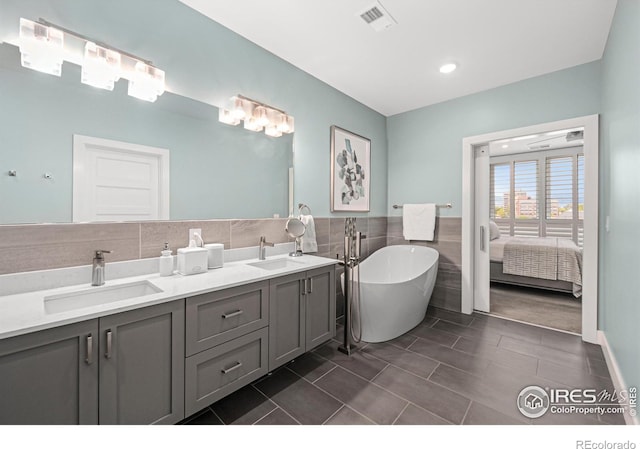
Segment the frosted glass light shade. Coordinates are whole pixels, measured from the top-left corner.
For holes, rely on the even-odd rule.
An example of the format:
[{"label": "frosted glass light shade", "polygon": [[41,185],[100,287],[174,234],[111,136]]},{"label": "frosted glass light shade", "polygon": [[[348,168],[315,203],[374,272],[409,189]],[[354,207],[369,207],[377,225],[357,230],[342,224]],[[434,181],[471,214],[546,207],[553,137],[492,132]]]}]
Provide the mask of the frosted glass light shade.
[{"label": "frosted glass light shade", "polygon": [[219,121],[226,124],[232,125],[234,126],[239,124],[240,120],[234,117],[231,111],[221,108],[219,108]]},{"label": "frosted glass light shade", "polygon": [[121,63],[121,56],[118,52],[99,46],[92,42],[87,42],[85,46],[85,51],[81,74],[81,82],[99,88],[112,91],[116,81],[120,79]]},{"label": "frosted glass light shade", "polygon": [[244,121],[244,127],[245,129],[257,132],[262,131],[264,127],[259,125],[255,119],[251,116],[247,117]]},{"label": "frosted glass light shade", "polygon": [[262,106],[257,106],[254,110],[253,115],[254,119],[255,119],[257,124],[262,127],[269,125],[270,121],[268,116],[268,112],[266,108]]},{"label": "frosted glass light shade", "polygon": [[152,102],[156,101],[157,97],[163,93],[165,89],[165,72],[142,62],[137,62],[133,73],[129,82],[128,91],[128,95],[147,101]]},{"label": "frosted glass light shade", "polygon": [[282,132],[278,130],[278,129],[277,125],[273,124],[269,124],[265,129],[265,134],[272,137],[280,137],[282,136]]},{"label": "frosted glass light shade", "polygon": [[37,23],[27,19],[20,18],[20,31],[19,46],[21,54],[21,65],[26,68],[57,76],[61,76],[61,72],[64,53],[64,33],[60,30]]},{"label": "frosted glass light shade", "polygon": [[230,105],[229,109],[233,117],[238,120],[244,120],[247,116],[246,103],[243,99],[236,97],[232,97],[230,101]]},{"label": "frosted glass light shade", "polygon": [[281,115],[278,119],[277,125],[277,129],[282,133],[289,134],[294,132],[294,118],[285,114],[281,114]]}]

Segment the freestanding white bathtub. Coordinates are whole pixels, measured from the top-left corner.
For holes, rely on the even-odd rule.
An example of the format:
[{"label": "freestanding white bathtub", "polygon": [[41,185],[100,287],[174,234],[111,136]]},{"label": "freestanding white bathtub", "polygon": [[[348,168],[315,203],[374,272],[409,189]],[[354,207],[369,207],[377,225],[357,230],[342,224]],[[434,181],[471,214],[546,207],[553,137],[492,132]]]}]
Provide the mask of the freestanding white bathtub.
[{"label": "freestanding white bathtub", "polygon": [[[381,248],[359,264],[360,271],[362,340],[366,342],[380,342],[393,339],[405,333],[419,324],[425,316],[434,286],[438,268],[439,252],[433,248],[409,245],[400,245]],[[341,280],[344,292],[344,273]]]}]

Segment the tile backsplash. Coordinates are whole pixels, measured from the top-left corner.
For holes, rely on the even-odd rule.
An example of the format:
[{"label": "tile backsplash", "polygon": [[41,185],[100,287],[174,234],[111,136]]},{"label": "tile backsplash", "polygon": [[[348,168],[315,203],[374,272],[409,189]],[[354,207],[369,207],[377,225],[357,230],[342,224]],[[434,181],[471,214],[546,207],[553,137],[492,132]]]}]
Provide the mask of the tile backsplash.
[{"label": "tile backsplash", "polygon": [[[90,265],[96,249],[113,250],[106,257],[107,263],[112,262],[158,257],[166,241],[173,251],[188,245],[188,231],[192,228],[201,228],[205,243],[223,243],[226,249],[244,248],[258,245],[260,236],[264,235],[269,242],[284,243],[292,241],[284,231],[286,219],[235,219],[229,220],[171,221],[114,223],[6,225],[0,226],[0,274],[6,274],[86,265]],[[461,302],[461,217],[438,217],[435,242],[410,242],[414,244],[432,246],[440,252],[439,269],[431,304],[438,307],[459,311]],[[357,228],[367,237],[362,242],[362,258],[387,245],[409,243],[402,238],[402,217],[358,217]],[[315,221],[318,250],[316,255],[333,258],[343,255],[344,237],[344,217],[316,217]],[[338,302],[337,306],[338,316],[342,314],[343,302],[339,280],[341,270],[338,266],[338,280],[336,287]]]},{"label": "tile backsplash", "polygon": [[[286,218],[275,219],[249,219],[182,221],[159,221],[147,222],[7,225],[0,226],[0,274],[4,274],[90,265],[96,250],[112,250],[112,254],[106,255],[107,263],[112,262],[158,257],[166,241],[173,251],[188,245],[188,231],[192,228],[201,228],[205,243],[223,243],[226,249],[244,248],[258,245],[260,236],[264,235],[269,242],[284,243],[292,241],[284,231]],[[317,255],[334,258],[337,253],[342,254],[344,226],[344,218],[315,218],[316,232],[319,249]],[[363,233],[370,235],[363,242],[363,255],[368,255],[371,248],[383,247],[386,240],[386,217],[358,218],[358,224]]]}]

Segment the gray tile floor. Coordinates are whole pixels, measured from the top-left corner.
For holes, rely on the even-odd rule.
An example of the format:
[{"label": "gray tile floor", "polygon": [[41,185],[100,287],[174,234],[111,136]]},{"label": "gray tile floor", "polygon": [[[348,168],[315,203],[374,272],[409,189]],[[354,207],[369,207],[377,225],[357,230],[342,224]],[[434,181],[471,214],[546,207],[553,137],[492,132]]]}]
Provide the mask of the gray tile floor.
[{"label": "gray tile floor", "polygon": [[549,413],[539,419],[527,419],[516,409],[516,397],[524,386],[613,389],[600,347],[582,342],[580,337],[480,314],[465,315],[431,307],[423,322],[406,334],[390,342],[361,345],[356,353],[349,357],[337,351],[342,332],[340,325],[335,339],[184,420],[184,424],[260,424],[275,425],[303,424],[308,425],[333,424],[438,424],[625,424],[621,415],[553,415]]},{"label": "gray tile floor", "polygon": [[513,286],[491,282],[490,295],[491,314],[521,321],[576,333],[581,333],[582,304],[580,298],[576,299],[571,293],[558,292],[541,289]]}]

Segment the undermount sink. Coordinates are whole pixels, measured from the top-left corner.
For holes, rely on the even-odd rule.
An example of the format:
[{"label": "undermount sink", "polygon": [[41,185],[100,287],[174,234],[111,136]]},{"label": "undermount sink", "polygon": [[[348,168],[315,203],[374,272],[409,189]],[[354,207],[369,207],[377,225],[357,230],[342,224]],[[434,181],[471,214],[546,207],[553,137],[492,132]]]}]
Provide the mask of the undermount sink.
[{"label": "undermount sink", "polygon": [[46,313],[58,313],[120,301],[124,300],[163,292],[164,291],[148,281],[140,281],[131,283],[111,286],[104,286],[85,289],[69,293],[49,296],[44,298],[44,304]]},{"label": "undermount sink", "polygon": [[289,259],[284,259],[283,258],[279,259],[267,260],[251,263],[247,265],[267,270],[276,270],[284,268],[299,268],[303,265],[299,262],[295,262]]}]

